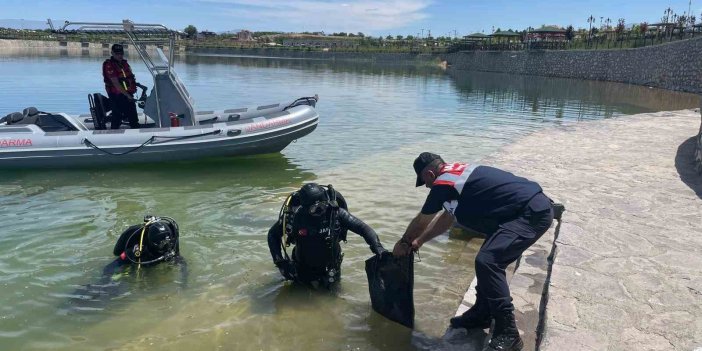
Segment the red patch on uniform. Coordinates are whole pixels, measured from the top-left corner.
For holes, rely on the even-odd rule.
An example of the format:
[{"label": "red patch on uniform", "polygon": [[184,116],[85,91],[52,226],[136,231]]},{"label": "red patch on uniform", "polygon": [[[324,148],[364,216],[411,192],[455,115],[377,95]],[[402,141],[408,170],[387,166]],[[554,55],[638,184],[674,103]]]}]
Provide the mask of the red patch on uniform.
[{"label": "red patch on uniform", "polygon": [[301,228],[303,229],[299,229],[298,234],[301,236],[306,236],[307,234],[307,229],[305,228]]}]

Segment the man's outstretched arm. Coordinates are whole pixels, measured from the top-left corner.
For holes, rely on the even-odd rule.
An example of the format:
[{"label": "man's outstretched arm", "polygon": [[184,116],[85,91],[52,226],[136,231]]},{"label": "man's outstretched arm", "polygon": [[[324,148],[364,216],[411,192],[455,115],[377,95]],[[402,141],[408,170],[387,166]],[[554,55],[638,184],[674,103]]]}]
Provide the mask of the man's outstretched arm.
[{"label": "man's outstretched arm", "polygon": [[402,237],[394,246],[393,253],[396,256],[405,256],[409,254],[411,250],[411,245],[413,241],[422,235],[437,214],[426,214],[418,213],[412,221],[411,221]]},{"label": "man's outstretched arm", "polygon": [[342,208],[339,208],[339,219],[341,226],[345,227],[364,238],[364,239],[374,254],[378,255],[385,251],[386,251],[382,245],[376,232],[368,225]]},{"label": "man's outstretched arm", "polygon": [[454,223],[454,218],[452,214],[447,211],[443,211],[435,220],[431,222],[429,228],[425,230],[423,234],[422,234],[411,242],[412,249],[416,251],[425,243],[442,234],[449,230]]}]

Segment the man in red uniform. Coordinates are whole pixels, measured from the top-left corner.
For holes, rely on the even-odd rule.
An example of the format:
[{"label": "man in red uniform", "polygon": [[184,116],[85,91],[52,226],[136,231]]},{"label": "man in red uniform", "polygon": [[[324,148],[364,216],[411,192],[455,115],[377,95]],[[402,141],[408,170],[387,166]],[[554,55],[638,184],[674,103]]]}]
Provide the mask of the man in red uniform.
[{"label": "man in red uniform", "polygon": [[111,49],[112,56],[103,63],[102,69],[105,86],[112,108],[111,121],[111,129],[119,129],[123,120],[127,120],[131,128],[139,128],[136,106],[134,97],[133,96],[136,91],[137,85],[134,75],[127,61],[123,58],[124,52],[123,46],[119,44],[114,44]]}]

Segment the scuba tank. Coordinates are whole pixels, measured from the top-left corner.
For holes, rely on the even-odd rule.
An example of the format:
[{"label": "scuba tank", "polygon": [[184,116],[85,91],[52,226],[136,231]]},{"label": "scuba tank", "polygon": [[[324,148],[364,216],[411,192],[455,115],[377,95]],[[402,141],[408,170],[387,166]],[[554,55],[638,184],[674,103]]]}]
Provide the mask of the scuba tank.
[{"label": "scuba tank", "polygon": [[339,208],[348,209],[347,203],[341,194],[330,185],[326,186],[320,186],[314,183],[304,184],[301,189],[289,195],[280,210],[279,219],[282,223],[283,233],[282,248],[286,259],[290,259],[287,253],[286,248],[297,243],[301,235],[298,228],[316,227],[324,237],[316,238],[324,241],[326,249],[330,251],[331,257],[325,268],[324,276],[320,277],[321,282],[328,285],[338,281],[340,274],[340,267],[343,257],[339,243],[346,240],[347,229],[341,226],[338,216]]},{"label": "scuba tank", "polygon": [[175,220],[169,217],[163,217],[145,216],[143,224],[131,226],[121,234],[113,250],[113,254],[125,260],[138,264],[149,264],[156,263],[167,260],[179,255],[179,228]]}]

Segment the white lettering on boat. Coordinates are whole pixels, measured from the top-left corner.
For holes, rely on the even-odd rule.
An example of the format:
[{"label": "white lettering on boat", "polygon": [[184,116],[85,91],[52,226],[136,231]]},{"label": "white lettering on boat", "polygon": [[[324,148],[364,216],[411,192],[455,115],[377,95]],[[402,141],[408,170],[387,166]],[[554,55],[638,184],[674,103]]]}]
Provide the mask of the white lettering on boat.
[{"label": "white lettering on boat", "polygon": [[289,118],[283,118],[281,119],[277,119],[266,121],[254,123],[246,127],[245,130],[247,132],[251,132],[270,128],[277,127],[289,124],[291,119]]},{"label": "white lettering on boat", "polygon": [[32,140],[30,139],[4,139],[0,140],[0,148],[17,147],[33,146],[32,145]]}]

